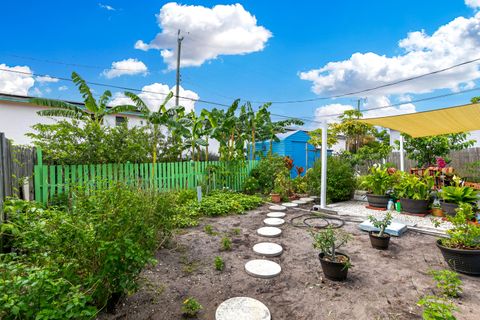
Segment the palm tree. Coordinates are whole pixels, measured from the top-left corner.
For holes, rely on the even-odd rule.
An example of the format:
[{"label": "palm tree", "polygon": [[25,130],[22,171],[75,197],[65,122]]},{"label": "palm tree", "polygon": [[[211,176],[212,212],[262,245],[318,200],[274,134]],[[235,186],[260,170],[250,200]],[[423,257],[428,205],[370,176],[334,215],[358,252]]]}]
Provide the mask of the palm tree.
[{"label": "palm tree", "polygon": [[84,102],[84,108],[64,101],[44,98],[33,98],[29,100],[30,103],[53,108],[36,112],[41,116],[62,117],[81,120],[84,121],[92,121],[100,125],[103,123],[103,120],[106,115],[111,115],[129,111],[136,111],[135,106],[121,106],[109,107],[108,103],[112,95],[109,90],[105,91],[97,101],[94,97],[88,85],[84,79],[79,76],[76,72],[72,72],[71,78],[82,95]]}]

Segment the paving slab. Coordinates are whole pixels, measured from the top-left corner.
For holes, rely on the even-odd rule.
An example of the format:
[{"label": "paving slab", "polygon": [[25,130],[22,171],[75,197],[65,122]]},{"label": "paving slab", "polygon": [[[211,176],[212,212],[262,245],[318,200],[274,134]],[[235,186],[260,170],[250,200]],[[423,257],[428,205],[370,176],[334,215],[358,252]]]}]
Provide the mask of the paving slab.
[{"label": "paving slab", "polygon": [[227,300],[221,303],[217,308],[215,316],[215,320],[271,320],[271,315],[269,309],[261,302],[255,299],[247,297],[235,297]]},{"label": "paving slab", "polygon": [[268,226],[276,227],[283,225],[285,222],[285,220],[278,218],[267,218],[263,220],[264,224]]},{"label": "paving slab", "polygon": [[282,206],[289,208],[298,207],[298,204],[296,203],[290,202],[286,202],[288,203],[282,203]]},{"label": "paving slab", "polygon": [[263,256],[269,257],[273,257],[281,255],[283,253],[283,249],[282,246],[275,243],[267,242],[260,242],[262,243],[258,243],[253,246],[253,250],[254,252]]},{"label": "paving slab", "polygon": [[299,199],[301,200],[294,200],[291,202],[299,205],[303,205],[307,204],[307,202],[303,200]]},{"label": "paving slab", "polygon": [[288,209],[284,206],[278,205],[272,205],[274,206],[270,206],[269,209],[271,211],[285,211]]},{"label": "paving slab", "polygon": [[272,218],[283,218],[287,215],[283,212],[269,212],[267,215],[267,217]]},{"label": "paving slab", "polygon": [[308,203],[314,202],[315,199],[314,199],[310,197],[305,197],[307,198],[301,198],[299,199]]},{"label": "paving slab", "polygon": [[275,262],[269,260],[263,259],[256,259],[248,261],[245,265],[245,269],[248,274],[254,277],[265,279],[269,279],[278,276],[281,272],[281,266]]},{"label": "paving slab", "polygon": [[257,230],[257,234],[261,236],[273,238],[274,237],[278,237],[281,235],[282,231],[282,230],[276,227],[262,227]]}]

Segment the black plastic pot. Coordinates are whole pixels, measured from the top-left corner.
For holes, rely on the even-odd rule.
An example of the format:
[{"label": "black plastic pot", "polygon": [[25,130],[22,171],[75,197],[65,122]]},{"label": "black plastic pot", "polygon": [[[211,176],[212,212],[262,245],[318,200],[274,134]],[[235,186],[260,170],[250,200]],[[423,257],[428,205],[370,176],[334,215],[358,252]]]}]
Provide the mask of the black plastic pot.
[{"label": "black plastic pot", "polygon": [[440,238],[436,243],[449,267],[457,272],[466,274],[474,276],[480,276],[480,250],[470,250],[450,248],[446,247],[441,244]]},{"label": "black plastic pot", "polygon": [[459,205],[454,203],[450,203],[444,202],[442,200],[441,204],[442,212],[443,210],[444,214],[451,216],[455,216],[456,214],[456,210],[459,206]]},{"label": "black plastic pot", "polygon": [[[320,252],[319,258],[322,268],[324,274],[326,278],[335,281],[344,281],[347,277],[348,271],[348,267],[345,267],[344,263],[330,261],[324,259],[325,254]],[[350,258],[347,255],[337,252],[337,256],[345,256],[350,262]]]},{"label": "black plastic pot", "polygon": [[367,198],[369,205],[369,206],[377,208],[387,208],[388,202],[390,198],[389,196],[385,195],[377,195],[369,193],[368,195],[367,193]]},{"label": "black plastic pot", "polygon": [[400,200],[402,211],[407,212],[405,213],[420,214],[424,214],[428,213],[429,205],[429,201],[427,200],[417,200],[402,198]]},{"label": "black plastic pot", "polygon": [[382,237],[378,237],[378,232],[374,231],[370,231],[369,234],[370,241],[373,248],[380,250],[384,250],[388,249],[390,239],[390,235],[385,233],[384,233]]}]

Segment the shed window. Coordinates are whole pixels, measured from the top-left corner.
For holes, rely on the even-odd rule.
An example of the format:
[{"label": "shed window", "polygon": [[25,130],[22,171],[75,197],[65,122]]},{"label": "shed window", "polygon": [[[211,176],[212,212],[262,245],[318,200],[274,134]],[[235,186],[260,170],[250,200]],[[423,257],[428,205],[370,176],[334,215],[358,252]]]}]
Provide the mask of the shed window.
[{"label": "shed window", "polygon": [[116,116],[115,118],[115,122],[116,126],[118,126],[126,122],[126,117],[122,116]]}]

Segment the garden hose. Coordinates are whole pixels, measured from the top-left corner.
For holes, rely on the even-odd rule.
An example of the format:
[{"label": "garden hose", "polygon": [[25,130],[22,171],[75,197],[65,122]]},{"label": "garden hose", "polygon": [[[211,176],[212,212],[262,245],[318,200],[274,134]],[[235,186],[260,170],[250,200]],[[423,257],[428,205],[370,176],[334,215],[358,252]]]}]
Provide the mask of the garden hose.
[{"label": "garden hose", "polygon": [[[323,215],[316,213],[309,212],[311,213],[304,214],[294,217],[290,218],[290,224],[295,227],[301,228],[305,228],[324,229],[330,227],[334,229],[340,228],[346,223],[342,219],[338,218],[321,216]],[[314,225],[306,221],[313,221],[316,220],[320,220],[325,224],[319,225]],[[295,221],[300,218],[304,218],[300,223]]]}]

